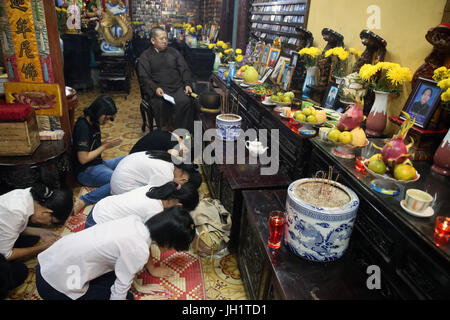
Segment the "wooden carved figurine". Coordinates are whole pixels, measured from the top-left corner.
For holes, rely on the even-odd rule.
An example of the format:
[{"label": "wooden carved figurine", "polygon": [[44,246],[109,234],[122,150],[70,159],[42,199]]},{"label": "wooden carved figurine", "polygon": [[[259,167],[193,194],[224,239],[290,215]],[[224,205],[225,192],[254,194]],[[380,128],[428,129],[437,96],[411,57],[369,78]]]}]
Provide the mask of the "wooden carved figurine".
[{"label": "wooden carved figurine", "polygon": [[441,24],[437,26],[429,29],[425,37],[428,42],[433,45],[433,49],[431,53],[425,58],[425,62],[417,69],[413,77],[412,84],[420,77],[430,79],[432,79],[433,74],[434,70],[442,66],[450,67],[450,24]]},{"label": "wooden carved figurine", "polygon": [[362,55],[356,62],[353,68],[352,72],[359,72],[360,68],[365,64],[375,64],[383,61],[386,53],[386,46],[387,44],[385,40],[376,34],[371,31],[367,30],[361,30],[360,36],[362,43],[366,48]]},{"label": "wooden carved figurine", "polygon": [[[306,69],[303,63],[298,62],[294,70],[291,82],[291,88],[295,89],[299,88],[304,81],[306,74]],[[303,27],[300,26],[295,28],[297,33],[301,37],[300,42],[297,46],[296,51],[298,51],[306,47],[310,47],[313,43],[314,39],[312,33]]]},{"label": "wooden carved figurine", "polygon": [[326,86],[330,80],[331,74],[331,61],[332,57],[325,57],[325,52],[330,49],[337,47],[343,47],[344,43],[343,41],[344,37],[337,32],[333,30],[325,27],[322,31],[323,38],[327,43],[318,62],[318,66],[320,71],[320,75],[318,83],[318,86]]}]

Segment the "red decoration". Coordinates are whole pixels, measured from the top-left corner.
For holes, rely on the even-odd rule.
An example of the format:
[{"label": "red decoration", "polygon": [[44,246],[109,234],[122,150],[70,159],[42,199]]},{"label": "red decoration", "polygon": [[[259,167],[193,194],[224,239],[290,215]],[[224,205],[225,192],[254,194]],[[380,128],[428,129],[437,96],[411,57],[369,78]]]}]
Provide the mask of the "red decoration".
[{"label": "red decoration", "polygon": [[32,110],[32,107],[28,104],[0,104],[0,121],[21,121],[25,120]]}]

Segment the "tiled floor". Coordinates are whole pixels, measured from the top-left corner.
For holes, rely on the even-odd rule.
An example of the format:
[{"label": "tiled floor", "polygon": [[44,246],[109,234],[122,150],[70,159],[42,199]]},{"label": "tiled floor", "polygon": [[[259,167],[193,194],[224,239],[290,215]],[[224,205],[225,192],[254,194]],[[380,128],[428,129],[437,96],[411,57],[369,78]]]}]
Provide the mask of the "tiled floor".
[{"label": "tiled floor", "polygon": [[[103,152],[102,156],[107,159],[128,154],[131,148],[137,140],[145,134],[141,130],[142,121],[139,109],[140,101],[140,94],[135,75],[132,79],[131,91],[129,95],[114,93],[104,93],[111,96],[115,101],[118,109],[118,113],[114,122],[110,122],[101,128],[102,132],[102,138],[123,136],[124,141],[121,145]],[[228,254],[221,258],[217,259],[211,259],[210,257],[202,258],[202,266],[205,279],[206,298],[209,300],[242,300],[247,299],[244,287],[241,280],[236,257],[234,254]],[[75,119],[82,114],[82,110],[86,107],[102,93],[97,89],[77,93],[79,106],[75,112]],[[27,288],[32,287],[32,279],[29,277],[24,285],[15,290],[10,296],[11,299],[23,299],[26,295]],[[199,190],[202,198],[209,196],[209,191],[206,183],[204,181]],[[80,188],[74,188],[74,194],[78,194]]]}]

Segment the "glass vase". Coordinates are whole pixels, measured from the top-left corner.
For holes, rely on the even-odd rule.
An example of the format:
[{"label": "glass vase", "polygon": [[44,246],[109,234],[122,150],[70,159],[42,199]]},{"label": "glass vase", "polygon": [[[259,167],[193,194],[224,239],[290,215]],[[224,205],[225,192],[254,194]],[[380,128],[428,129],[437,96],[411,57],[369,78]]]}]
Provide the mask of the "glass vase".
[{"label": "glass vase", "polygon": [[216,53],[215,54],[215,58],[213,68],[214,72],[218,72],[219,67],[221,62],[220,55],[218,52]]},{"label": "glass vase", "polygon": [[302,98],[304,99],[311,98],[312,96],[312,89],[307,86],[311,86],[316,85],[317,81],[317,73],[318,69],[317,65],[312,67],[307,67],[306,70],[306,75],[304,83],[302,89]]}]

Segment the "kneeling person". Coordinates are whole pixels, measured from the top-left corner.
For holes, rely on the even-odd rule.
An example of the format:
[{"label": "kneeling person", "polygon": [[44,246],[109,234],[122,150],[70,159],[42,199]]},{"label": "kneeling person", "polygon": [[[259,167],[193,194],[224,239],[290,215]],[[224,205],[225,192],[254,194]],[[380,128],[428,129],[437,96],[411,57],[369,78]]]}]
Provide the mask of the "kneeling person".
[{"label": "kneeling person", "polygon": [[128,292],[135,276],[144,266],[147,262],[150,254],[150,246],[153,240],[163,250],[174,249],[178,251],[188,250],[190,244],[195,236],[195,227],[192,217],[185,209],[175,206],[152,217],[144,224],[140,218],[134,215],[102,224],[98,224],[93,227],[64,237],[56,242],[48,249],[38,255],[38,265],[36,269],[36,286],[41,297],[45,300],[119,300],[132,299],[132,295]]}]

